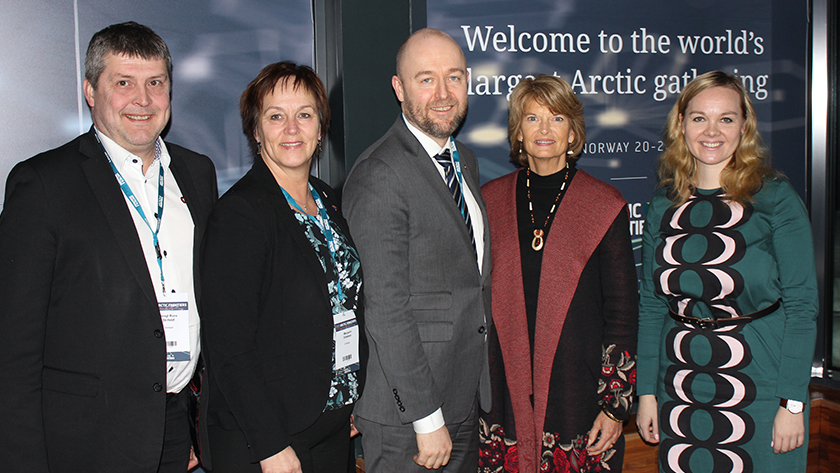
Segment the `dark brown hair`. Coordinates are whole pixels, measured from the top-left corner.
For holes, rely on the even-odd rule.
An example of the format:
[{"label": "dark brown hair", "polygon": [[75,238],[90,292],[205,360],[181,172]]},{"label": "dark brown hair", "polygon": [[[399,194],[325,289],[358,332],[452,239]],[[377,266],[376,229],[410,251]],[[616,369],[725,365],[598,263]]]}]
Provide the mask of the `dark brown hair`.
[{"label": "dark brown hair", "polygon": [[254,156],[258,155],[259,147],[255,137],[255,133],[259,116],[262,111],[264,99],[275,90],[278,85],[285,86],[290,86],[295,90],[302,90],[310,94],[314,98],[319,120],[321,137],[326,137],[328,131],[330,119],[330,113],[327,95],[323,84],[313,69],[305,65],[298,65],[290,61],[282,61],[265,66],[246,88],[241,95],[240,108],[243,132],[246,136],[251,150]]},{"label": "dark brown hair", "polygon": [[123,23],[111,25],[94,34],[87,49],[85,60],[85,77],[96,90],[99,78],[106,66],[105,59],[108,54],[124,55],[130,57],[137,57],[147,60],[164,60],[170,85],[172,78],[172,60],[168,47],[161,37],[148,27],[132,21]]}]

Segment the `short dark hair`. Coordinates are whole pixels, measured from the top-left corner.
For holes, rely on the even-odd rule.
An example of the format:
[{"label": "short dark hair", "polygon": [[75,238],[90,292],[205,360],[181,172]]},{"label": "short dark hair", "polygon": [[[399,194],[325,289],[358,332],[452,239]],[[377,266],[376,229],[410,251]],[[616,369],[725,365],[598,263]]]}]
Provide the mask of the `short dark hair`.
[{"label": "short dark hair", "polygon": [[168,47],[161,37],[148,27],[132,21],[111,25],[95,33],[90,42],[85,56],[85,77],[96,90],[99,78],[106,67],[105,59],[108,54],[120,54],[130,57],[137,57],[147,60],[154,60],[163,59],[166,65],[167,75],[171,85],[172,75],[172,60]]},{"label": "short dark hair", "polygon": [[248,140],[249,146],[254,156],[258,155],[259,148],[255,136],[259,116],[261,112],[265,98],[274,91],[277,84],[291,85],[294,90],[302,90],[312,95],[315,101],[320,127],[321,136],[325,137],[328,131],[330,119],[330,113],[327,94],[323,84],[313,69],[305,65],[299,65],[290,61],[282,61],[265,66],[259,73],[248,85],[241,95],[240,106],[243,132]]},{"label": "short dark hair", "polygon": [[529,77],[521,80],[509,98],[509,122],[508,127],[511,162],[521,166],[528,166],[528,159],[521,151],[523,146],[516,137],[520,130],[526,106],[531,99],[548,108],[552,113],[568,115],[570,127],[574,134],[574,138],[568,149],[573,152],[565,158],[572,162],[578,159],[583,149],[586,140],[583,107],[570,85],[562,79],[553,75],[540,74],[533,78]]}]

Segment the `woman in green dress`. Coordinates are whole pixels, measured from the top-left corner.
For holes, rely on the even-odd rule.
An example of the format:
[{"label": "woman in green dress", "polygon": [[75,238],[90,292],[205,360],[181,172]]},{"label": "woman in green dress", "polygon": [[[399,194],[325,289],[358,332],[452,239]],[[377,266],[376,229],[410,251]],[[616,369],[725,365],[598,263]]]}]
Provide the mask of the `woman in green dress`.
[{"label": "woman in green dress", "polygon": [[639,398],[637,425],[644,440],[658,444],[661,472],[793,472],[806,471],[808,386],[816,333],[817,291],[811,232],[806,208],[788,181],[766,165],[753,107],[739,78],[718,71],[701,75],[687,85],[668,116],[666,146],[658,165],[661,187],[650,202],[644,226],[638,348],[637,387]]}]

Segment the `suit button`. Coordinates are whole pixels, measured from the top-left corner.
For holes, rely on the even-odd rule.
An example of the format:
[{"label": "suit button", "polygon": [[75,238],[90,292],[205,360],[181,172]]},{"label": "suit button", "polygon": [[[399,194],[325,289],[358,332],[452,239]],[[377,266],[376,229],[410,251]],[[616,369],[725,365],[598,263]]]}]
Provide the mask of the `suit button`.
[{"label": "suit button", "polygon": [[157,329],[154,331],[154,335],[156,338],[160,338],[163,336],[163,332],[161,330]]},{"label": "suit button", "polygon": [[478,330],[478,333],[483,334],[487,331],[486,330],[485,326],[480,326]]},{"label": "suit button", "polygon": [[163,388],[161,384],[159,383],[155,383],[153,386],[153,390],[156,392],[161,392]]}]

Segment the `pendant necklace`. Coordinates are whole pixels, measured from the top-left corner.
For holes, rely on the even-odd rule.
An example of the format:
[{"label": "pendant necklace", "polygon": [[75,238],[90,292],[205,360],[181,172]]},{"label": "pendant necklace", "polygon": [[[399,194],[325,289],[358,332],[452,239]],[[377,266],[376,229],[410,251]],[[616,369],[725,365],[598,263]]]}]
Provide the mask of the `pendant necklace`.
[{"label": "pendant necklace", "polygon": [[537,252],[543,249],[545,240],[544,238],[545,234],[544,229],[547,228],[548,224],[556,209],[557,204],[565,189],[569,175],[569,166],[567,162],[566,167],[566,175],[553,204],[547,216],[542,229],[538,229],[537,230],[533,212],[533,204],[531,200],[530,185],[530,169],[526,167],[526,182],[527,194],[532,225],[535,227],[534,232],[534,237],[531,244],[532,249]]},{"label": "pendant necklace", "polygon": [[302,204],[296,199],[292,198],[294,201],[296,203],[303,208],[304,212],[308,214],[308,207],[306,202],[308,201],[308,198],[305,199],[303,204]]}]

